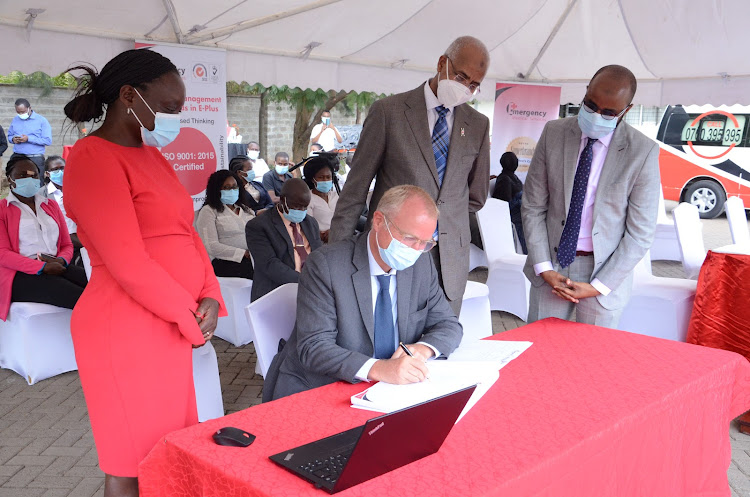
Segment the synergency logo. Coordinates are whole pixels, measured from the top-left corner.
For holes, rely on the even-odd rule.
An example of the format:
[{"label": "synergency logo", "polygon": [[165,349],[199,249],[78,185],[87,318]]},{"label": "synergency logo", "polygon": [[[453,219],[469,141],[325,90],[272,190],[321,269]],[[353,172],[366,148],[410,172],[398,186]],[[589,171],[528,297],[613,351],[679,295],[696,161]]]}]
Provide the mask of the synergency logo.
[{"label": "synergency logo", "polygon": [[548,112],[544,111],[519,109],[517,104],[511,101],[506,107],[506,113],[512,116],[535,117],[540,117],[544,118]]},{"label": "synergency logo", "polygon": [[384,422],[382,422],[379,424],[371,430],[370,430],[368,434],[371,436],[381,428],[384,426]]}]

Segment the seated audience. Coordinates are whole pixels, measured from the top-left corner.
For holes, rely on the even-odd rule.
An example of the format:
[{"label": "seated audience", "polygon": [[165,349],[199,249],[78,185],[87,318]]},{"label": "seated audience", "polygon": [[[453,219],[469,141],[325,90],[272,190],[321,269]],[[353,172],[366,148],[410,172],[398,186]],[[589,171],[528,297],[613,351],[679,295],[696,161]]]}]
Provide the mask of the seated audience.
[{"label": "seated audience", "polygon": [[330,225],[336,206],[338,199],[338,193],[334,185],[334,169],[327,158],[315,157],[307,161],[303,168],[303,172],[305,181],[312,193],[311,201],[308,210],[308,214],[316,219],[319,226],[321,239],[324,243],[328,243],[328,234],[330,229]]},{"label": "seated audience", "polygon": [[523,189],[523,183],[515,173],[518,167],[518,157],[512,152],[505,152],[500,159],[502,170],[501,174],[497,176],[495,186],[492,193],[492,197],[509,203],[511,219],[516,229],[516,232],[524,254],[528,254],[525,240],[521,216],[521,208]]},{"label": "seated audience", "polygon": [[254,219],[247,223],[246,230],[247,244],[255,260],[255,276],[251,294],[252,302],[283,284],[298,282],[300,273],[310,253],[322,246],[318,224],[315,219],[306,215],[311,198],[310,190],[302,179],[292,178],[285,181],[280,193],[280,201],[275,208],[264,211]]},{"label": "seated audience", "polygon": [[255,217],[253,211],[238,202],[240,191],[236,174],[228,170],[218,170],[209,177],[206,190],[206,199],[204,205],[199,211],[196,222],[196,229],[212,262],[215,275],[221,277],[236,277],[253,279],[253,266],[245,235],[246,224]]},{"label": "seated audience", "polygon": [[257,177],[262,178],[270,169],[268,165],[263,158],[260,157],[260,150],[258,142],[250,141],[247,146],[247,157],[252,161],[253,165],[253,170],[255,170]]},{"label": "seated audience", "polygon": [[[310,255],[299,281],[296,325],[288,342],[272,362],[264,383],[263,401],[275,399],[341,380],[353,383],[360,381],[384,381],[395,385],[423,381],[428,374],[425,361],[433,356],[449,355],[461,342],[462,329],[439,284],[438,275],[429,252],[436,244],[432,237],[437,225],[438,209],[429,194],[416,186],[402,185],[386,191],[373,215],[371,231],[331,244]],[[406,344],[413,357],[407,356],[398,345],[400,341]]]},{"label": "seated audience", "polygon": [[290,163],[288,154],[285,152],[278,152],[275,157],[274,169],[268,172],[263,175],[262,184],[267,191],[270,197],[275,204],[279,202],[280,192],[285,181],[293,177],[289,170]]},{"label": "seated audience", "polygon": [[237,175],[240,181],[240,203],[250,208],[257,214],[262,210],[272,207],[274,204],[262,183],[255,181],[256,177],[255,165],[251,160],[244,156],[236,156],[230,162],[229,169]]},{"label": "seated audience", "polygon": [[65,166],[65,160],[59,156],[49,156],[45,161],[45,176],[50,180],[47,184],[47,196],[53,198],[57,203],[63,213],[72,243],[74,247],[73,261],[79,261],[82,244],[77,235],[77,226],[75,222],[67,216],[63,201],[63,177]]},{"label": "seated audience", "polygon": [[81,268],[70,264],[73,254],[73,245],[69,236],[64,216],[57,203],[44,195],[37,165],[25,156],[16,155],[7,162],[6,173],[12,191],[0,203],[0,217],[2,224],[0,231],[0,319],[6,320],[11,302],[37,302],[72,309],[81,295],[87,283],[85,271]]}]

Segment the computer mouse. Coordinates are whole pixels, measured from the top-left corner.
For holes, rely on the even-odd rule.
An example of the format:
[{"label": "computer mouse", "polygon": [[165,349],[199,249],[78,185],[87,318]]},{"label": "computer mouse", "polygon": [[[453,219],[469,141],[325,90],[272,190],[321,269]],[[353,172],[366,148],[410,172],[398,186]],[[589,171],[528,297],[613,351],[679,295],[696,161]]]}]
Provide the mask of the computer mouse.
[{"label": "computer mouse", "polygon": [[220,429],[215,433],[213,435],[213,439],[216,444],[223,446],[246,447],[253,443],[256,437],[253,435],[241,429],[233,427],[225,427]]}]

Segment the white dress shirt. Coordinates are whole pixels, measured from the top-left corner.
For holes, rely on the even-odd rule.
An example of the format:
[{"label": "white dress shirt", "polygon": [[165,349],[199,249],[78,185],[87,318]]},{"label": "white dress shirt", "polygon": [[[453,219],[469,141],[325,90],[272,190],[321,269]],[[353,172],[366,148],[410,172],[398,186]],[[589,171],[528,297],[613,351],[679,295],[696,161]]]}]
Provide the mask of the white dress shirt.
[{"label": "white dress shirt", "polygon": [[56,256],[59,236],[59,227],[57,223],[40,205],[47,200],[42,189],[34,196],[36,215],[32,209],[15,197],[11,190],[6,199],[9,204],[17,206],[21,212],[19,227],[19,255],[33,259],[37,259],[37,254],[44,253]]},{"label": "white dress shirt", "polygon": [[[433,93],[428,80],[424,86],[425,101],[427,109],[428,126],[429,128],[430,135],[431,137],[439,115],[435,108],[442,105],[435,94]],[[449,111],[446,115],[446,121],[448,129],[448,135],[451,136],[454,119],[454,113],[453,111],[454,107],[446,107]]]},{"label": "white dress shirt", "polygon": [[68,230],[69,234],[77,233],[77,226],[75,222],[67,216],[63,201],[63,192],[56,187],[52,182],[49,182],[47,186],[47,194],[48,198],[53,198],[58,204],[64,216]]},{"label": "white dress shirt", "polygon": [[317,123],[314,127],[311,133],[311,140],[315,138],[319,133],[320,135],[316,142],[320,144],[323,148],[323,151],[328,152],[333,151],[336,147],[335,148],[336,140],[336,131],[331,127],[326,128],[321,135],[321,130],[323,126],[323,123]]},{"label": "white dress shirt", "polygon": [[[581,217],[581,222],[576,251],[593,252],[593,242],[592,237],[594,204],[600,177],[613,135],[613,131],[596,142],[592,147],[593,156]],[[554,269],[551,261],[545,261],[534,265],[534,272],[538,275],[545,271]],[[603,295],[607,295],[612,291],[595,277],[591,282],[592,286]],[[577,162],[589,138],[582,134]]]}]

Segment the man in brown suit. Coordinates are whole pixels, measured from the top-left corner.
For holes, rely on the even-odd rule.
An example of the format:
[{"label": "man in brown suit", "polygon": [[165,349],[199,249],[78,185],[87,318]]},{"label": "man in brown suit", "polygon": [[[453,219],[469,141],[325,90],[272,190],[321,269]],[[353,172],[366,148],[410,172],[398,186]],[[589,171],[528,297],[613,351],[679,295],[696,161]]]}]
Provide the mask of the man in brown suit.
[{"label": "man in brown suit", "polygon": [[418,88],[377,101],[368,113],[345,186],[341,193],[332,222],[329,238],[332,242],[349,238],[354,233],[356,224],[365,204],[370,184],[375,177],[376,182],[370,205],[370,213],[375,212],[379,201],[385,191],[397,185],[408,184],[419,186],[430,194],[439,208],[440,215],[435,237],[439,244],[431,252],[440,277],[440,283],[455,313],[459,314],[469,270],[469,246],[470,240],[469,213],[481,209],[488,195],[489,181],[489,120],[467,104],[476,94],[489,66],[489,54],[483,43],[475,38],[465,36],[456,39],[438,59],[436,75]]}]

